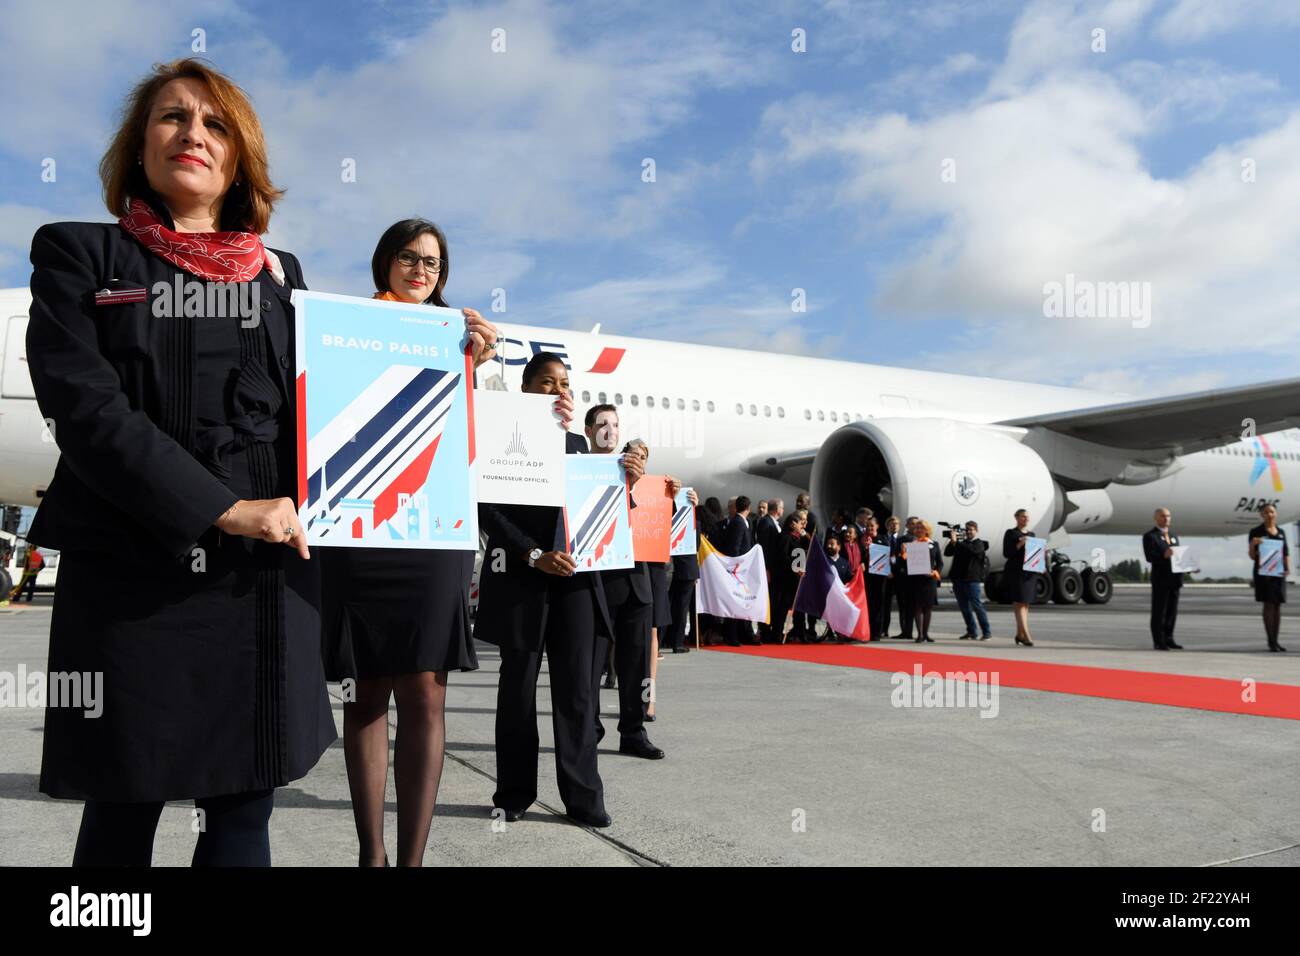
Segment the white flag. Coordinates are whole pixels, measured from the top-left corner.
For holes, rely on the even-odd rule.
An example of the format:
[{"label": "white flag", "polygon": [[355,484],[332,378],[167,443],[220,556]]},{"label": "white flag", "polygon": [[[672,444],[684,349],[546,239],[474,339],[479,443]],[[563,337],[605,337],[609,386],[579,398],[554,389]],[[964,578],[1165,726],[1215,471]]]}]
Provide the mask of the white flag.
[{"label": "white flag", "polygon": [[702,535],[698,554],[700,575],[698,597],[698,612],[719,617],[769,623],[770,612],[765,567],[762,550],[757,545],[745,555],[731,558],[716,551]]}]

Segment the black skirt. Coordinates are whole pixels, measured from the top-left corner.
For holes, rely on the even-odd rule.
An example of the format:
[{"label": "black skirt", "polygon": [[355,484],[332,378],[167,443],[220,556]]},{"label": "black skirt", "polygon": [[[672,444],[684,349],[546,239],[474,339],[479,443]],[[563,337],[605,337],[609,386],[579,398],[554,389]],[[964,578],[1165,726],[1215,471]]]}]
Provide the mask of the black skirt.
[{"label": "black skirt", "polygon": [[1018,581],[1013,578],[1011,582],[1012,592],[1012,601],[1027,604],[1033,604],[1036,596],[1036,573],[1020,571]]},{"label": "black skirt", "polygon": [[907,592],[913,607],[937,606],[937,590],[938,582],[930,575],[909,575],[908,579]]},{"label": "black skirt", "polygon": [[667,564],[654,562],[647,562],[651,585],[653,601],[653,613],[652,626],[661,629],[667,628],[672,622],[672,615],[668,592],[669,588],[668,568]]},{"label": "black skirt", "polygon": [[479,666],[472,642],[468,605],[468,592],[473,569],[474,551],[319,547],[312,556],[320,556],[323,588],[322,637],[326,679],[332,681],[385,677],[430,671],[475,670]]},{"label": "black skirt", "polygon": [[1265,576],[1254,574],[1254,581],[1255,601],[1263,603],[1286,603],[1286,581],[1284,577]]}]

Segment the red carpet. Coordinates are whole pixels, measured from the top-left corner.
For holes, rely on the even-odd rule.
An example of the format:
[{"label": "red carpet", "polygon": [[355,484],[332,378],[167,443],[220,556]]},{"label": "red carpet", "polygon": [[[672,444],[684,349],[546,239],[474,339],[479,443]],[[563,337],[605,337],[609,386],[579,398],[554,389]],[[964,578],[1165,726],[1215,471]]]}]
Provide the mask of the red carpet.
[{"label": "red carpet", "polygon": [[1266,717],[1300,720],[1300,686],[1256,682],[1253,689],[1254,700],[1242,700],[1245,689],[1241,681],[1229,679],[952,654],[879,646],[845,645],[768,645],[738,647],[716,646],[704,649],[730,653],[910,674],[918,663],[924,672],[996,672],[1001,686]]}]

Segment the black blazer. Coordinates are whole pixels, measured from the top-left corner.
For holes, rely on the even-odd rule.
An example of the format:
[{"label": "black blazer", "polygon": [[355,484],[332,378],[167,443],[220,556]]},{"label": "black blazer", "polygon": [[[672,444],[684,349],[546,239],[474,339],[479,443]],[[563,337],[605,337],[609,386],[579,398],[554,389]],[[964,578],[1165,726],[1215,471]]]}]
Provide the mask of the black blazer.
[{"label": "black blazer", "polygon": [[1017,527],[1009,528],[1004,534],[1003,547],[1003,556],[1006,562],[1004,568],[1004,574],[1023,573],[1024,551],[1023,547],[1017,547],[1017,543],[1020,539],[1034,536],[1029,531],[1022,532]]},{"label": "black blazer", "polygon": [[754,543],[749,524],[745,517],[737,515],[727,520],[722,527],[720,534],[719,549],[728,556],[737,557],[747,554],[753,548]]},{"label": "black blazer", "polygon": [[1164,541],[1163,534],[1160,528],[1154,526],[1142,536],[1144,556],[1151,565],[1150,581],[1153,586],[1181,588],[1183,574],[1171,571],[1172,559],[1163,557],[1165,548],[1179,544],[1178,537],[1170,531],[1168,546]]},{"label": "black blazer", "polygon": [[[193,322],[165,320],[152,315],[155,282],[172,283],[179,270],[147,250],[117,224],[64,222],[44,225],[34,235],[31,256],[34,267],[27,353],[38,404],[61,453],[55,471],[31,526],[29,538],[43,547],[109,552],[130,560],[184,559],[213,523],[238,497],[196,458],[194,400],[196,355]],[[294,255],[273,249],[283,265],[287,283],[282,287],[263,272],[257,279],[264,315],[277,297],[287,315],[292,287],[304,287],[301,269]],[[294,401],[292,340],[287,323],[267,322],[281,386],[291,407]],[[113,280],[148,289],[147,301],[96,306],[92,291],[104,288]]]},{"label": "black blazer", "polygon": [[758,522],[755,534],[758,543],[763,551],[766,568],[770,575],[778,560],[783,532],[778,521],[770,515],[766,515]]},{"label": "black blazer", "polygon": [[[532,549],[565,550],[563,516],[560,508],[551,507],[479,503],[480,528],[487,534],[474,634],[476,638],[500,647],[538,652],[544,641],[550,592],[553,586],[590,587],[595,605],[597,634],[612,639],[613,631],[599,572],[581,572],[570,582],[528,566],[527,555]],[[569,432],[566,436],[566,454],[580,454],[588,451],[585,438]],[[504,571],[492,572],[492,563],[498,559],[498,549],[504,554]],[[647,579],[647,604],[650,599]]]},{"label": "black blazer", "polygon": [[944,548],[944,554],[953,557],[949,577],[950,581],[969,582],[981,582],[985,579],[982,560],[988,549],[988,542],[978,538],[972,541],[961,539],[955,542],[950,540]]}]

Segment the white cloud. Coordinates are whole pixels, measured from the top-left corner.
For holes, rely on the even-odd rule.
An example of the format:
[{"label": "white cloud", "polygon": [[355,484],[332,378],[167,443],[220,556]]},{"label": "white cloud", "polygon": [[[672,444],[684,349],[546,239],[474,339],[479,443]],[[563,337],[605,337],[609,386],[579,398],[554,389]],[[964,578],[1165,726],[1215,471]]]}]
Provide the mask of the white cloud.
[{"label": "white cloud", "polygon": [[1291,0],[1180,0],[1156,22],[1155,33],[1169,43],[1188,43],[1247,27],[1263,29],[1300,26],[1300,7]]}]

